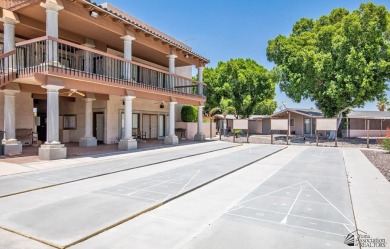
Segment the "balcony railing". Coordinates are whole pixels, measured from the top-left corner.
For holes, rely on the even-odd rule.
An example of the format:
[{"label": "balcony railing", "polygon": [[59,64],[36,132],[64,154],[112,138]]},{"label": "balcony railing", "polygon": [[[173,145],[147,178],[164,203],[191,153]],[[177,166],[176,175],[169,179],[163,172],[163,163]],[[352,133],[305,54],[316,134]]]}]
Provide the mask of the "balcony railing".
[{"label": "balcony railing", "polygon": [[[110,83],[132,86],[153,89],[163,91],[169,91],[181,94],[194,95],[203,95],[203,90],[198,94],[198,85],[203,84],[188,78],[173,74],[138,63],[121,58],[116,56],[75,44],[62,40],[50,37],[44,37],[19,43],[16,46],[16,54],[17,70],[19,77],[26,77],[38,72],[44,72],[51,71],[79,78],[95,80]],[[200,91],[204,87],[199,87]]]},{"label": "balcony railing", "polygon": [[7,53],[3,54],[0,55],[0,86],[1,86],[15,79],[16,77],[16,69],[15,71],[16,65],[15,54],[15,50],[14,50]]}]

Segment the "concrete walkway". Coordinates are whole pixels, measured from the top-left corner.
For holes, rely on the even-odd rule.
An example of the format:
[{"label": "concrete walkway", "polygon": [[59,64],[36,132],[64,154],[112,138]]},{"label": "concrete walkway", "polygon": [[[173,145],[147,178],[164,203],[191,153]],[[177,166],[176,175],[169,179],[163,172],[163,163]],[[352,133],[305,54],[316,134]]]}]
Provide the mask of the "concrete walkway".
[{"label": "concrete walkway", "polygon": [[386,239],[387,247],[390,247],[390,184],[377,168],[373,166],[360,150],[347,149],[343,149],[344,157],[348,178],[357,226],[362,232],[358,232],[360,236],[368,235],[372,238]]}]

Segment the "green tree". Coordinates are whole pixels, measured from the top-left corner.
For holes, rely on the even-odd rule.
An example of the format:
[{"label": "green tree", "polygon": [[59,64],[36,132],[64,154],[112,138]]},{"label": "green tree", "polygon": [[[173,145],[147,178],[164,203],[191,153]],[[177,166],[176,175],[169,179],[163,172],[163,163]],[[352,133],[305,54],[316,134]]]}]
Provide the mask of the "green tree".
[{"label": "green tree", "polygon": [[269,115],[273,114],[277,107],[277,103],[275,100],[271,99],[268,99],[264,101],[258,104],[258,105],[255,109],[254,114],[261,115]]},{"label": "green tree", "polygon": [[387,105],[388,107],[390,103],[387,100],[387,98],[383,97],[379,99],[377,105],[378,110],[381,111],[385,111],[387,107]]},{"label": "green tree", "polygon": [[[224,119],[223,118],[223,123],[226,124],[227,124],[226,118],[228,114],[232,114],[237,115],[236,110],[232,105],[232,103],[230,99],[226,99],[222,97],[218,105],[219,106],[214,107],[209,110],[208,114],[212,117],[216,114],[222,114]],[[211,133],[211,129],[212,129],[210,124],[210,135]],[[225,134],[225,129],[224,132]]]},{"label": "green tree", "polygon": [[275,70],[282,90],[292,99],[296,102],[306,99],[313,101],[326,117],[336,117],[349,108],[362,107],[365,103],[379,98],[387,88],[386,82],[390,77],[390,14],[384,6],[378,6],[372,3],[360,4],[360,9],[351,12],[341,8],[333,10],[329,15],[321,17],[317,20],[304,18],[295,23],[291,34],[287,37],[280,35],[268,43],[267,52],[268,60],[274,62],[277,66]]},{"label": "green tree", "polygon": [[181,112],[181,118],[182,122],[196,122],[197,120],[198,113],[198,109],[194,106],[190,105],[186,105],[182,107]]},{"label": "green tree", "polygon": [[219,106],[223,98],[226,102],[228,100],[230,106],[234,107],[236,117],[241,117],[246,118],[253,114],[258,105],[264,101],[269,99],[273,99],[275,95],[275,80],[272,73],[251,59],[232,59],[226,62],[219,62],[215,69],[209,68],[205,69],[204,74],[204,81],[208,87],[206,95],[208,99],[206,103],[206,110],[209,111],[214,107]]}]

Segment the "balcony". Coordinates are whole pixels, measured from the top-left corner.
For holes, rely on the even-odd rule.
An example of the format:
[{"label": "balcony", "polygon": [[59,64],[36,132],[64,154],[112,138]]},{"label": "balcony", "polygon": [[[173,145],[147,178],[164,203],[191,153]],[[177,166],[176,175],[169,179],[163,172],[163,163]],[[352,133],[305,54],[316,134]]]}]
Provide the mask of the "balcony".
[{"label": "balcony", "polygon": [[16,70],[14,69],[16,65],[15,54],[15,50],[4,54],[0,54],[0,87],[10,82],[16,78]]},{"label": "balcony", "polygon": [[48,73],[70,78],[80,79],[80,80],[133,88],[131,87],[150,89],[184,95],[189,95],[204,98],[203,93],[203,83],[161,70],[106,53],[62,40],[50,37],[42,37],[36,39],[23,42],[16,44],[16,70],[18,78],[30,77],[37,73]]}]

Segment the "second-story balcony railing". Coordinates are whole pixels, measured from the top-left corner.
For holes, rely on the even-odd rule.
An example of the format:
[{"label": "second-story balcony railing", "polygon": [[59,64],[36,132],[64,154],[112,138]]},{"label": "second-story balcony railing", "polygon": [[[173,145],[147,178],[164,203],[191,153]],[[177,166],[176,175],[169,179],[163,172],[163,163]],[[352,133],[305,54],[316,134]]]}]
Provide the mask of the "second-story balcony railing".
[{"label": "second-story balcony railing", "polygon": [[[89,80],[130,86],[173,92],[181,94],[203,96],[203,87],[198,87],[199,84],[203,84],[194,80],[151,67],[103,52],[52,37],[43,37],[16,44],[16,60],[18,77],[27,77],[39,72],[47,72],[49,71],[64,74],[68,77],[73,77],[88,81]],[[202,91],[198,93],[198,89]]]},{"label": "second-story balcony railing", "polygon": [[15,50],[2,54],[0,54],[0,86],[2,86],[15,79],[16,77],[16,72],[15,68],[16,64],[15,55]]}]

